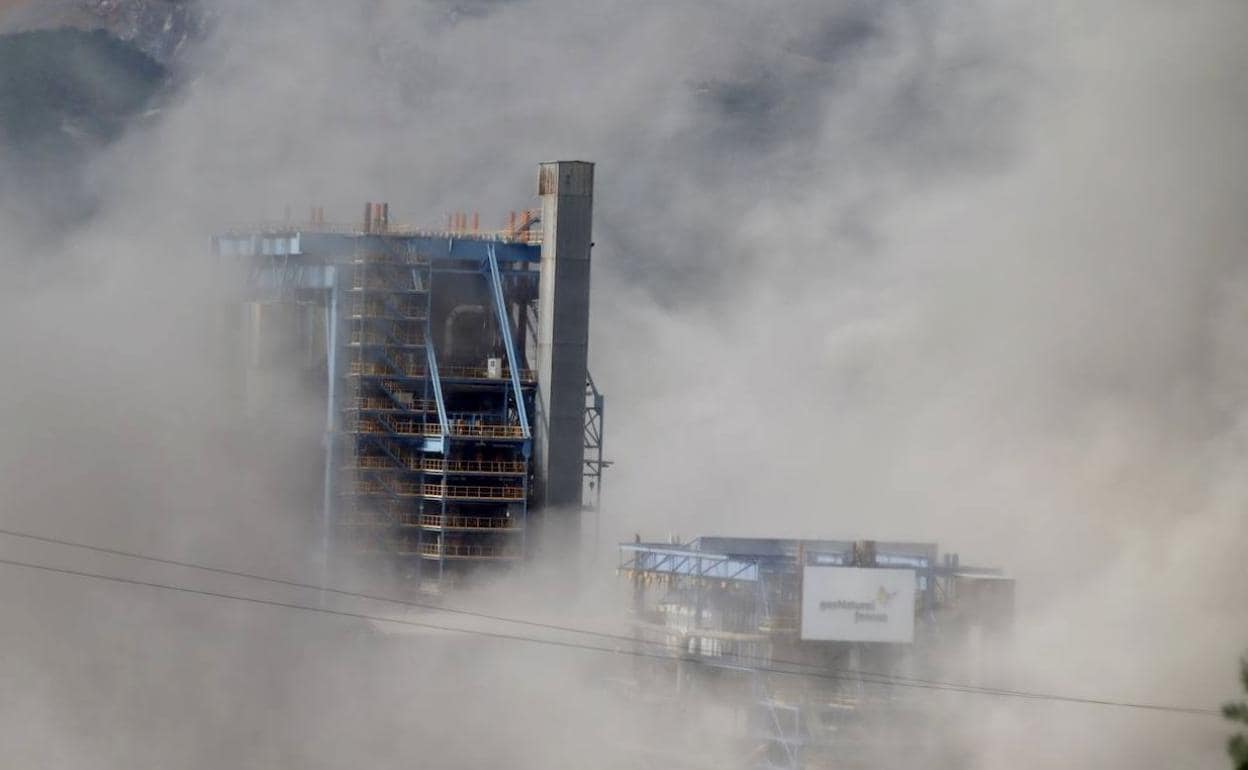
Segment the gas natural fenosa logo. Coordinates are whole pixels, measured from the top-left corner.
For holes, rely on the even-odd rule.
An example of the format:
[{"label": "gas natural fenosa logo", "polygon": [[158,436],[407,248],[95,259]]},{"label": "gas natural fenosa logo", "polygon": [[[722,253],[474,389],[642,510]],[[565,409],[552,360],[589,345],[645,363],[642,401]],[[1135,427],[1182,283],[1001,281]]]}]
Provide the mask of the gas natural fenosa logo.
[{"label": "gas natural fenosa logo", "polygon": [[828,601],[821,601],[818,606],[820,611],[841,610],[853,611],[853,623],[889,623],[889,615],[884,611],[899,594],[897,590],[890,592],[882,584],[875,593],[871,601],[852,601],[843,599]]}]

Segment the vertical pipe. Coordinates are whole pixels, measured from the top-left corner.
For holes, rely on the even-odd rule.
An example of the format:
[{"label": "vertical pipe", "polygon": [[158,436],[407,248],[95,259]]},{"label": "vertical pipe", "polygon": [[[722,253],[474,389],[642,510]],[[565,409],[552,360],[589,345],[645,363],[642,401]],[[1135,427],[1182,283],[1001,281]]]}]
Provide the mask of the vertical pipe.
[{"label": "vertical pipe", "polygon": [[599,547],[601,516],[601,505],[603,474],[603,450],[604,438],[603,434],[604,420],[603,410],[605,403],[605,398],[594,388],[594,399],[597,423],[596,460],[596,477],[594,511],[594,553],[595,563]]},{"label": "vertical pipe", "polygon": [[[431,265],[427,265],[425,274],[420,283],[425,289],[426,312],[423,334],[426,346],[433,346],[431,321],[433,271]],[[425,570],[425,562],[423,556],[423,546],[426,540],[426,533],[423,528],[418,528],[418,550],[422,554],[417,559],[417,568],[418,580],[423,581]],[[422,381],[422,402],[427,405],[431,395],[431,379],[433,375],[434,366],[427,366],[426,374]],[[424,461],[427,456],[422,448],[421,455],[422,467],[420,477],[422,488],[427,479],[424,470]],[[447,473],[449,457],[443,446],[443,473]],[[422,499],[419,505],[420,514],[426,513],[429,504]],[[430,356],[431,362],[436,364],[436,359]],[[450,224],[448,213],[448,229]]]},{"label": "vertical pipe", "polygon": [[525,303],[518,301],[513,304],[513,324],[516,331],[515,345],[518,352],[518,356],[521,362],[525,362],[528,349],[527,330],[527,326],[525,314]]},{"label": "vertical pipe", "polygon": [[[521,527],[520,536],[521,545],[520,554],[525,555],[527,546],[528,513],[529,487],[529,474],[525,473],[521,480],[523,492],[523,501],[520,506]],[[526,450],[522,452],[526,460],[529,454]]]},{"label": "vertical pipe", "polygon": [[332,545],[335,457],[335,435],[337,408],[337,349],[338,301],[337,268],[330,266],[329,271],[329,306],[327,316],[327,397],[325,443],[325,457],[322,524],[321,585],[324,589],[329,583],[330,558]]}]

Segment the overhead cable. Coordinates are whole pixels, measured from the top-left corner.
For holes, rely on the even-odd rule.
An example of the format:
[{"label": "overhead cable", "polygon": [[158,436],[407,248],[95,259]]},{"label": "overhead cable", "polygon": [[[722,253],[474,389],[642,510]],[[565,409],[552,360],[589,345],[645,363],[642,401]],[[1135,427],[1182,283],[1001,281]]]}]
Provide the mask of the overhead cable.
[{"label": "overhead cable", "polygon": [[[0,565],[4,565],[137,587],[144,587],[286,609],[462,634],[499,640],[518,642],[668,661],[673,660],[670,655],[513,634],[450,626],[433,623],[312,606],[121,577],[28,562],[0,558]],[[1082,704],[1199,715],[1220,715],[1219,710],[1027,692],[985,690],[946,684],[911,682],[888,679],[865,679],[825,670],[799,671],[769,666],[741,666],[743,671],[866,683],[887,686],[958,692],[974,694]],[[705,663],[695,658],[691,662]]]}]

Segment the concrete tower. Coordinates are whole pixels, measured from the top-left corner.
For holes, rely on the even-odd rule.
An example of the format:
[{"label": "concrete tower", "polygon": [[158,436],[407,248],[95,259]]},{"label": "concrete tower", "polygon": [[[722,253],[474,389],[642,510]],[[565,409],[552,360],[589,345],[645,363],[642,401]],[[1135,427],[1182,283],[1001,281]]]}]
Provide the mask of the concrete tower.
[{"label": "concrete tower", "polygon": [[[535,422],[537,492],[547,519],[546,531],[575,535],[582,504],[589,311],[594,164],[581,161],[561,161],[541,164],[539,176],[543,233],[538,305],[539,326],[537,344],[538,407]],[[552,526],[551,517],[558,517],[559,524]]]}]

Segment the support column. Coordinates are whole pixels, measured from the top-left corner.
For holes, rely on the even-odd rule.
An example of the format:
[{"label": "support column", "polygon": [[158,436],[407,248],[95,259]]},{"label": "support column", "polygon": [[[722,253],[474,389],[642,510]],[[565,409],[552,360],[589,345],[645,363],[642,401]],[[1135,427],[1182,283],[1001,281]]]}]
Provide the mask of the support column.
[{"label": "support column", "polygon": [[535,416],[536,490],[542,510],[543,539],[550,546],[575,548],[579,543],[579,523],[582,505],[584,427],[588,337],[593,176],[594,164],[580,161],[564,161],[541,164],[539,178],[543,234],[539,285],[537,345],[538,408]]},{"label": "support column", "polygon": [[[326,315],[326,360],[327,374],[326,425],[324,437],[325,459],[322,518],[321,525],[321,587],[325,588],[331,581],[331,569],[333,556],[336,498],[335,480],[338,473],[338,462],[335,451],[338,438],[339,396],[338,389],[339,384],[338,337],[339,315],[338,300],[339,296],[338,271],[337,267],[329,267],[328,305]],[[321,600],[323,605],[325,599],[322,593]]]}]

